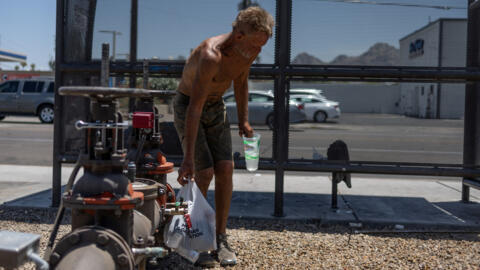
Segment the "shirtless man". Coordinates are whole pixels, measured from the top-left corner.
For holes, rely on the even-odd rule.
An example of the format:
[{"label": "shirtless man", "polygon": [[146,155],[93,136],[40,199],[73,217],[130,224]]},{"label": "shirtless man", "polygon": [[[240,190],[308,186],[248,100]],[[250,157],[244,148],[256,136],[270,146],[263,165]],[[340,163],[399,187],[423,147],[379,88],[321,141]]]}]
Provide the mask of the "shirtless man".
[{"label": "shirtless man", "polygon": [[[234,91],[237,104],[239,135],[249,137],[253,136],[253,131],[248,121],[248,82],[249,68],[271,36],[274,23],[273,17],[260,7],[251,7],[239,12],[233,24],[232,32],[212,37],[202,42],[191,54],[186,63],[174,102],[174,122],[181,141],[184,154],[183,161],[179,169],[177,181],[183,185],[192,177],[205,197],[211,180],[215,175],[215,196],[217,247],[216,254],[221,265],[236,265],[236,256],[233,250],[228,245],[226,234],[226,228],[233,187],[232,183],[233,167],[231,133],[222,97],[233,81]],[[199,260],[200,265],[209,266],[215,262],[203,253]]]}]

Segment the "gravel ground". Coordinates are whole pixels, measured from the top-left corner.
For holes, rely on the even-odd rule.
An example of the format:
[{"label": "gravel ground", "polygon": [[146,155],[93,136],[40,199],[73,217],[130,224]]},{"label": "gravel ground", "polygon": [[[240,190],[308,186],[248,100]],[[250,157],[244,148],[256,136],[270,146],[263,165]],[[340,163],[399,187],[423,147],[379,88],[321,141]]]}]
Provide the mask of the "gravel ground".
[{"label": "gravel ground", "polygon": [[[391,234],[354,234],[346,227],[323,227],[314,222],[300,222],[277,220],[257,220],[231,219],[229,223],[230,245],[238,253],[239,265],[231,268],[242,269],[480,269],[480,239],[478,234],[403,233]],[[43,254],[56,212],[49,210],[15,209],[0,206],[0,230],[8,230],[41,234],[41,256]],[[191,266],[185,259],[173,254],[163,260],[158,269],[201,269]],[[69,231],[69,225],[62,225],[59,232],[59,236],[63,235]],[[27,263],[19,269],[34,269],[33,263]],[[213,269],[223,269],[219,266]]]}]

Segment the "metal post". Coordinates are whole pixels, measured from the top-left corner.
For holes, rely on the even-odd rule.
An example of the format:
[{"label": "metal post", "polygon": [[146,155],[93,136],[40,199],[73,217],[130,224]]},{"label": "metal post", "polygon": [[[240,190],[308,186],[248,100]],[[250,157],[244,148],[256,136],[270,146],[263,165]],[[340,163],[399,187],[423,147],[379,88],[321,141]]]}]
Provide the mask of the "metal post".
[{"label": "metal post", "polygon": [[[112,54],[111,59],[109,55],[109,59],[110,58],[112,62],[115,62],[116,56],[116,43],[117,35],[121,35],[123,33],[113,30],[101,30],[98,32],[112,34]],[[114,77],[112,77],[112,86],[115,87],[116,87],[116,78]],[[109,84],[105,85],[108,86],[108,85]]]},{"label": "metal post", "polygon": [[[465,95],[464,131],[464,137],[463,162],[465,167],[470,167],[480,164],[478,152],[480,148],[480,133],[476,127],[480,119],[480,107],[476,104],[480,104],[480,84],[477,82],[473,83],[471,82],[466,84]],[[479,57],[480,45],[478,31],[480,31],[480,17],[479,19],[480,8],[473,8],[471,5],[475,0],[468,0],[469,7],[468,14],[467,39],[467,51],[466,64],[467,68],[480,66],[480,61]],[[463,183],[462,186],[462,202],[469,202],[470,188]],[[463,181],[467,180],[465,177]]]},{"label": "metal post", "polygon": [[[112,53],[111,62],[114,63],[116,58],[116,40],[117,34],[121,35],[121,33],[119,32],[113,31],[113,36],[112,49]],[[116,77],[113,76],[112,79],[112,86],[115,87],[116,87]]]},{"label": "metal post", "polygon": [[[438,54],[438,67],[442,67],[443,63],[442,59],[443,55],[443,33],[444,29],[443,24],[443,20],[439,20],[439,33]],[[437,90],[436,107],[435,118],[440,119],[441,117],[441,102],[442,94],[441,96],[442,89],[442,85],[441,83],[437,83]]]},{"label": "metal post", "polygon": [[54,138],[52,184],[52,206],[56,207],[60,205],[61,195],[61,163],[69,160],[68,156],[75,156],[82,151],[86,144],[85,133],[81,133],[77,132],[73,124],[75,120],[87,118],[87,111],[89,107],[89,100],[82,97],[67,97],[58,95],[58,87],[65,85],[88,85],[93,82],[91,74],[66,72],[65,63],[84,62],[90,62],[91,58],[93,34],[93,24],[96,7],[96,0],[91,0],[87,1],[83,0],[57,0],[56,35],[55,98]]},{"label": "metal post", "polygon": [[64,0],[57,0],[56,7],[56,43],[55,66],[55,95],[54,118],[54,130],[53,153],[52,180],[52,200],[51,207],[57,207],[60,205],[61,195],[61,163],[60,159],[62,140],[62,129],[61,124],[63,123],[61,110],[64,101],[63,97],[58,94],[58,89],[62,81],[63,76],[60,67],[63,61],[63,55],[64,23]]},{"label": "metal post", "polygon": [[338,183],[336,175],[336,173],[332,173],[332,185],[331,206],[334,210],[338,208]]},{"label": "metal post", "polygon": [[107,43],[103,43],[102,46],[102,50],[101,69],[101,85],[106,87],[107,85],[108,87],[109,77],[109,62],[110,64],[109,57],[109,44]]},{"label": "metal post", "polygon": [[[137,27],[138,23],[138,0],[131,0],[130,35],[130,64],[132,69],[137,59],[137,35],[138,31]],[[131,74],[129,78],[129,88],[136,88],[136,78],[135,74]],[[129,112],[133,112],[136,103],[135,98],[129,98]]]},{"label": "metal post", "polygon": [[149,71],[149,63],[147,59],[144,59],[143,64],[143,87],[144,89],[148,89]]},{"label": "metal post", "polygon": [[292,4],[292,0],[277,0],[276,11],[276,29],[275,44],[275,63],[280,69],[280,75],[275,78],[274,92],[275,96],[274,100],[275,104],[274,108],[275,118],[273,140],[273,149],[275,149],[275,157],[277,166],[275,176],[275,197],[274,216],[279,217],[284,216],[283,209],[284,175],[285,166],[287,161],[288,153],[288,124],[286,112],[286,104],[289,104],[286,100],[286,89],[287,83],[285,71],[290,62],[291,42],[291,26]]}]

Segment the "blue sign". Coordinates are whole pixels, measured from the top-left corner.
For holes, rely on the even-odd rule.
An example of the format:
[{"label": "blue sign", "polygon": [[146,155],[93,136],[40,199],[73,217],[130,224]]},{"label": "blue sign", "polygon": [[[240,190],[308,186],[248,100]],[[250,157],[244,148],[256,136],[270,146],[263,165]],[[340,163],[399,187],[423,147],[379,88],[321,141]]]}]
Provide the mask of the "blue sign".
[{"label": "blue sign", "polygon": [[424,40],[422,39],[418,39],[410,43],[409,50],[409,57],[412,58],[420,56],[424,54]]}]

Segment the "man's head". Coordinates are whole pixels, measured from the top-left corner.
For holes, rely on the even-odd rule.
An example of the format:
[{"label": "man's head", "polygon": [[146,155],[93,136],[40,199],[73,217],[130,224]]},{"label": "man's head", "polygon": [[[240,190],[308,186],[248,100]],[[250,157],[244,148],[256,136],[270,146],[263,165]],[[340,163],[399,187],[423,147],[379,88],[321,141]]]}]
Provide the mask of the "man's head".
[{"label": "man's head", "polygon": [[250,7],[246,9],[239,12],[235,20],[232,24],[234,33],[236,31],[240,31],[245,34],[249,34],[253,32],[262,32],[266,33],[270,38],[273,33],[274,20],[272,16],[268,12],[263,9],[259,7],[255,6],[256,7]]},{"label": "man's head", "polygon": [[244,10],[240,11],[235,20],[232,24],[233,28],[232,32],[236,43],[235,49],[245,58],[250,58],[257,55],[261,51],[261,47],[264,46],[273,33],[274,19],[270,14],[260,7],[251,7]]}]

